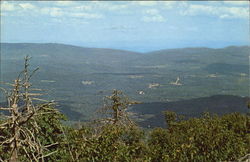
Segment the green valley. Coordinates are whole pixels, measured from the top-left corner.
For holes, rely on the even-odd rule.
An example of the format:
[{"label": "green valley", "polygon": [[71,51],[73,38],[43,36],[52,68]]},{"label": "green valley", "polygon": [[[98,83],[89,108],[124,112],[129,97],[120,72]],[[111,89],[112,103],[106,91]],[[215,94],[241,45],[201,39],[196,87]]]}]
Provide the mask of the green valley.
[{"label": "green valley", "polygon": [[[27,55],[31,56],[31,68],[40,67],[38,73],[32,78],[32,82],[37,88],[41,88],[47,94],[45,98],[58,102],[58,108],[69,116],[71,120],[87,120],[91,119],[95,111],[103,105],[103,97],[110,94],[114,88],[121,90],[132,99],[144,103],[152,103],[156,102],[161,103],[178,102],[182,103],[183,100],[192,100],[196,98],[207,97],[215,95],[231,95],[244,97],[249,96],[249,58],[250,46],[232,46],[220,49],[202,48],[193,48],[171,49],[142,53],[112,49],[88,48],[62,44],[55,44],[51,43],[45,44],[23,43],[1,43],[1,81],[6,82],[12,82],[23,67],[23,58]],[[231,112],[238,111],[234,108]],[[6,87],[2,83],[0,87]],[[185,108],[185,103],[182,107]]]}]

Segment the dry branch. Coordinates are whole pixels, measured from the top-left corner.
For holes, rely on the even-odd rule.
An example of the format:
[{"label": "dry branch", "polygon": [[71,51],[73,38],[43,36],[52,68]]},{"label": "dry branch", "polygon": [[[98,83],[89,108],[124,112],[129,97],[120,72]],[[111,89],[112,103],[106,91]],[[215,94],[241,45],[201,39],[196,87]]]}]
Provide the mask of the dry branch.
[{"label": "dry branch", "polygon": [[35,135],[40,133],[40,129],[39,125],[36,121],[38,117],[45,115],[56,113],[57,111],[49,107],[54,104],[51,102],[46,102],[42,104],[34,105],[32,100],[45,101],[47,100],[36,98],[32,98],[32,96],[40,96],[44,94],[39,93],[29,92],[35,90],[42,91],[39,89],[31,89],[32,85],[30,82],[31,78],[38,69],[36,69],[30,73],[28,68],[29,66],[28,62],[30,58],[27,56],[25,59],[24,70],[20,73],[16,79],[13,84],[8,83],[6,84],[12,86],[12,90],[9,94],[5,89],[1,88],[7,96],[8,107],[1,107],[0,110],[9,112],[9,115],[3,115],[4,119],[0,126],[0,130],[1,134],[0,139],[0,146],[5,150],[7,150],[6,154],[10,155],[8,159],[3,159],[2,160],[0,156],[0,161],[8,161],[15,162],[20,160],[20,156],[25,156],[20,152],[23,152],[28,160],[33,161],[44,161],[44,158],[49,156],[55,153],[57,151],[50,152],[45,155],[45,151],[49,150],[47,148],[57,144],[58,143],[52,143],[45,146],[42,145],[40,140]]}]

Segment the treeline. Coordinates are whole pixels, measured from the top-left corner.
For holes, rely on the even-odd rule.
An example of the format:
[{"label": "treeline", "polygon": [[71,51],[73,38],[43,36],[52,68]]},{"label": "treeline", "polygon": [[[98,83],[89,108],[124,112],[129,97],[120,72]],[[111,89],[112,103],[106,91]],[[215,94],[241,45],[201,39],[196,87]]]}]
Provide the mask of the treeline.
[{"label": "treeline", "polygon": [[6,91],[7,101],[7,106],[0,108],[3,113],[0,118],[0,161],[105,161],[153,161],[157,162],[162,161],[234,161],[244,156],[250,152],[250,119],[249,114],[244,114],[234,113],[221,116],[212,115],[205,113],[201,118],[192,118],[188,120],[184,120],[173,112],[164,112],[166,122],[168,126],[166,129],[162,128],[157,128],[150,130],[144,130],[131,121],[126,110],[130,104],[134,104],[137,102],[132,102],[120,91],[114,90],[111,96],[105,97],[104,107],[100,110],[100,117],[93,122],[89,123],[80,123],[75,126],[68,126],[62,123],[63,120],[67,120],[65,116],[55,109],[54,103],[42,100],[38,96],[42,94],[35,91],[41,91],[33,88],[30,79],[34,72],[29,73],[28,66],[28,57],[26,57],[24,69],[12,85],[11,91]]}]

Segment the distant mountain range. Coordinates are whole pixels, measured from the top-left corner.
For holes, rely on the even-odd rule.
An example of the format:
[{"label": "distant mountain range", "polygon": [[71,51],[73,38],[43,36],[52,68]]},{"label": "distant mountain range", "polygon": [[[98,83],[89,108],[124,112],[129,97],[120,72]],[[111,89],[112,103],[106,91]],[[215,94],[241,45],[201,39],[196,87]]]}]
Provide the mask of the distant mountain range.
[{"label": "distant mountain range", "polygon": [[[224,95],[249,96],[249,58],[250,46],[232,46],[220,49],[204,48],[193,48],[171,49],[156,51],[148,53],[141,53],[129,51],[98,48],[88,48],[62,44],[49,43],[45,44],[21,43],[1,43],[1,81],[8,82],[12,81],[22,69],[23,65],[23,59],[25,55],[33,56],[30,62],[32,68],[39,66],[40,69],[32,80],[34,86],[40,88],[44,89],[47,94],[44,98],[58,101],[60,109],[67,113],[72,120],[88,120],[96,109],[102,107],[102,99],[105,95],[109,95],[113,89],[119,89],[133,99],[144,103],[161,102],[172,102],[216,95]],[[171,84],[176,82],[177,78],[179,78],[178,84]]]}]

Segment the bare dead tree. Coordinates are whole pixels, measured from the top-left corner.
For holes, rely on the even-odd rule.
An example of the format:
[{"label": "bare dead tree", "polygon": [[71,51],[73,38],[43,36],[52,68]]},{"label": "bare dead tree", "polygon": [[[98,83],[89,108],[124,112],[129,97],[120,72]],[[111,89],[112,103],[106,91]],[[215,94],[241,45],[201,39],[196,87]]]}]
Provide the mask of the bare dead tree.
[{"label": "bare dead tree", "polygon": [[111,96],[108,96],[104,97],[104,105],[99,111],[99,113],[104,117],[100,120],[97,121],[105,124],[109,123],[108,124],[127,126],[131,126],[135,124],[134,122],[130,120],[129,115],[129,114],[127,111],[128,107],[133,104],[137,104],[139,102],[132,101],[125,95],[122,93],[124,92],[114,89]]},{"label": "bare dead tree", "polygon": [[[44,146],[36,135],[42,132],[40,127],[38,122],[37,124],[37,117],[53,113],[57,113],[57,111],[52,108],[53,102],[49,102],[36,97],[42,95],[41,93],[35,93],[33,92],[41,89],[31,89],[32,85],[30,82],[30,80],[33,75],[38,69],[38,68],[30,73],[28,64],[30,57],[26,56],[25,59],[24,69],[15,80],[13,84],[8,84],[12,86],[12,92],[6,92],[7,102],[7,107],[0,107],[0,111],[8,111],[3,115],[3,119],[0,125],[0,146],[8,158],[4,159],[0,157],[0,161],[9,161],[13,162],[20,161],[20,158],[24,158],[31,161],[44,161],[44,158],[51,155],[57,151],[51,152],[47,149],[50,147],[58,143],[51,143]],[[34,105],[33,101],[37,101],[38,103]]]}]

